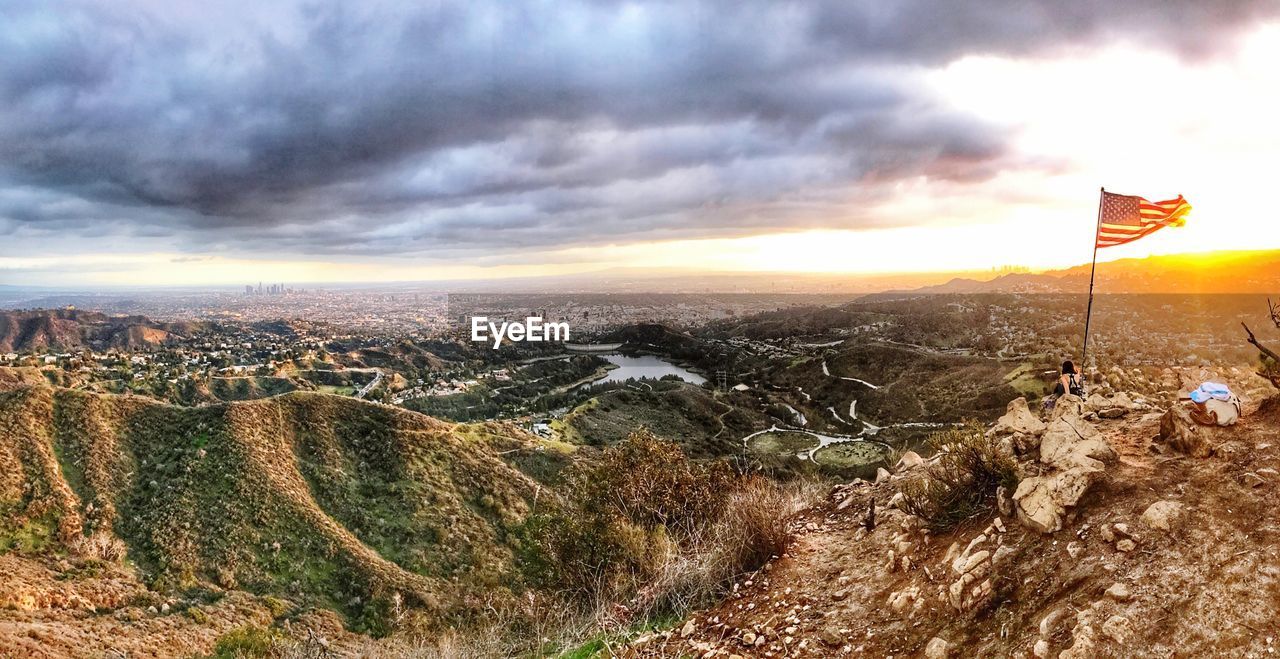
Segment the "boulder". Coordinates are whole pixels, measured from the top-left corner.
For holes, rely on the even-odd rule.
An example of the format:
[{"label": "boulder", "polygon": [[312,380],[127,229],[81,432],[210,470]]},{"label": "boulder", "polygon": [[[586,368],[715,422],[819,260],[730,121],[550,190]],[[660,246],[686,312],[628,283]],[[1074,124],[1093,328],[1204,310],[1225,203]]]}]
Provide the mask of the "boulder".
[{"label": "boulder", "polygon": [[1122,417],[1128,413],[1128,409],[1123,407],[1110,407],[1098,411],[1098,417],[1105,419],[1116,419]]},{"label": "boulder", "polygon": [[1082,417],[1088,411],[1084,402],[1080,397],[1070,394],[1066,394],[1061,396],[1056,400],[1051,418],[1051,421],[1066,416]]},{"label": "boulder", "polygon": [[1111,585],[1105,592],[1106,596],[1118,602],[1126,602],[1133,598],[1129,587],[1123,583],[1118,582]]},{"label": "boulder", "polygon": [[1040,452],[1040,461],[1045,464],[1063,470],[1081,467],[1100,469],[1106,464],[1114,462],[1117,456],[1098,430],[1078,416],[1062,415],[1054,419],[1047,428],[1041,441]]},{"label": "boulder", "polygon": [[928,643],[925,648],[924,654],[927,659],[945,659],[950,656],[951,648],[951,644],[944,639],[937,637],[933,637]]},{"label": "boulder", "polygon": [[879,467],[876,474],[875,483],[878,484],[890,481],[892,479],[892,475],[889,471],[882,467]]},{"label": "boulder", "polygon": [[1102,474],[1100,467],[1078,466],[1055,474],[1025,478],[1019,484],[1013,496],[1016,519],[1025,526],[1042,533],[1052,533],[1061,529],[1068,510],[1076,505],[1087,490]]},{"label": "boulder", "polygon": [[1045,431],[1045,423],[1029,410],[1026,398],[1020,397],[1010,402],[1006,409],[1006,414],[999,418],[993,426],[991,432],[995,435],[1039,435]]},{"label": "boulder", "polygon": [[1189,407],[1179,404],[1171,407],[1160,419],[1160,427],[1156,442],[1163,444],[1176,451],[1195,457],[1208,457],[1214,454],[1214,448],[1209,440],[1210,431],[1196,423],[1192,418]]},{"label": "boulder", "polygon": [[908,450],[902,454],[895,466],[895,470],[899,471],[908,470],[925,464],[926,461],[916,452]]},{"label": "boulder", "polygon": [[1183,504],[1173,501],[1159,501],[1150,505],[1141,516],[1142,521],[1151,528],[1167,532],[1175,529],[1182,519],[1184,508]]},{"label": "boulder", "polygon": [[1092,411],[1096,412],[1108,408],[1112,406],[1109,400],[1105,397],[1098,393],[1092,393],[1085,401],[1085,407],[1087,411]]},{"label": "boulder", "polygon": [[1133,635],[1133,626],[1127,618],[1119,615],[1113,615],[1104,622],[1102,628],[1104,635],[1120,645],[1125,645],[1130,637]]}]

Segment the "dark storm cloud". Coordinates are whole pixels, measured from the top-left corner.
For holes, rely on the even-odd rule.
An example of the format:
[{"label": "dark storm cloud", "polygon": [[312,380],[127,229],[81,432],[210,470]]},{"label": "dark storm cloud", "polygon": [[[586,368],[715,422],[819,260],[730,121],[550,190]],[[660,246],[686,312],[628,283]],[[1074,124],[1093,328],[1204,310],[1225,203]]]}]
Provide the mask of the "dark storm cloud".
[{"label": "dark storm cloud", "polygon": [[0,2],[0,227],[7,232],[59,231],[172,239],[183,248],[368,254],[524,247],[646,236],[689,237],[821,223],[874,224],[874,218],[836,215],[850,201],[874,201],[895,180],[923,176],[964,182],[982,179],[1013,165],[1003,129],[942,108],[917,84],[923,71],[969,53],[1026,54],[1085,46],[1117,38],[1167,46],[1185,57],[1205,57],[1274,2],[965,2],[930,0],[810,3],[686,2],[442,3],[419,9],[364,3],[263,7],[248,2],[179,13],[163,2],[55,3]]}]

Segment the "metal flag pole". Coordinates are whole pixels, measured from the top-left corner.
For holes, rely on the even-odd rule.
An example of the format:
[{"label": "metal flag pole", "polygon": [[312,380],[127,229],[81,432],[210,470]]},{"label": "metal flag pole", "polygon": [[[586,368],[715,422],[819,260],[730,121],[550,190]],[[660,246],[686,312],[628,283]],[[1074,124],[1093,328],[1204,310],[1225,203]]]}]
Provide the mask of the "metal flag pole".
[{"label": "metal flag pole", "polygon": [[1100,192],[1097,216],[1095,224],[1095,236],[1089,288],[1083,349],[1081,361],[1081,385],[1084,386],[1086,380],[1085,373],[1087,363],[1089,331],[1093,298],[1094,282],[1096,271],[1096,259],[1098,243],[1098,238],[1105,188],[1100,186]]}]

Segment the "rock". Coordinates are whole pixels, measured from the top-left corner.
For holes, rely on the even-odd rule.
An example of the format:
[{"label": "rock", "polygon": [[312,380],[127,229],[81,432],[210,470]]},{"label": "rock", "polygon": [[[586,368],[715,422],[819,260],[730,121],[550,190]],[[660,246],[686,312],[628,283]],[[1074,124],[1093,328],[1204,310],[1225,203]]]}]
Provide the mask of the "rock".
[{"label": "rock", "polygon": [[696,629],[695,621],[691,619],[685,623],[680,632],[680,636],[683,638],[687,638],[693,634]]},{"label": "rock", "polygon": [[903,453],[896,465],[895,469],[899,471],[911,469],[925,464],[925,460],[917,453],[909,450]]},{"label": "rock", "polygon": [[1095,393],[1088,396],[1084,403],[1086,411],[1090,411],[1097,412],[1105,408],[1113,407],[1112,406],[1111,402],[1105,397],[1098,393]]},{"label": "rock", "polygon": [[1045,431],[1045,423],[1029,410],[1026,398],[1020,397],[1008,403],[1005,414],[996,421],[991,430],[992,434],[997,436],[1008,435],[1022,435],[1037,436]]},{"label": "rock", "polygon": [[875,482],[877,484],[887,482],[892,479],[892,475],[889,471],[882,467],[879,467],[877,471]]},{"label": "rock", "polygon": [[1043,639],[1038,639],[1033,647],[1032,654],[1038,659],[1044,659],[1049,656],[1050,647],[1047,641]]},{"label": "rock", "polygon": [[1061,416],[1050,423],[1041,441],[1040,452],[1040,461],[1044,464],[1063,470],[1079,467],[1088,467],[1099,469],[1115,461],[1117,456],[1096,428],[1076,416]]},{"label": "rock", "polygon": [[897,492],[891,498],[888,504],[888,508],[902,509],[905,498],[905,494],[902,492]]},{"label": "rock", "polygon": [[1106,589],[1105,594],[1108,597],[1118,602],[1128,602],[1132,597],[1131,593],[1127,585],[1118,582]]},{"label": "rock", "polygon": [[[993,563],[990,552],[982,549],[969,555],[975,544],[971,542],[970,546],[952,565],[954,571],[960,573],[960,577],[948,587],[946,598],[953,608],[962,612],[970,610],[986,603],[992,595],[993,587],[991,580],[986,578],[991,572]],[[975,540],[986,540],[985,536],[980,535]]]},{"label": "rock", "polygon": [[1107,419],[1116,419],[1122,417],[1128,413],[1128,409],[1121,407],[1111,407],[1098,411],[1097,413],[1100,418]]},{"label": "rock", "polygon": [[1014,506],[1008,490],[1005,486],[998,486],[996,493],[996,499],[998,512],[1003,516],[1010,517],[1014,515]]},{"label": "rock", "polygon": [[1066,550],[1072,559],[1078,558],[1083,551],[1084,548],[1081,542],[1074,541],[1067,544]]},{"label": "rock", "polygon": [[1104,622],[1102,627],[1102,631],[1104,635],[1117,643],[1122,645],[1126,643],[1133,633],[1133,629],[1132,625],[1128,619],[1119,615],[1113,615]]},{"label": "rock", "polygon": [[928,643],[925,648],[924,654],[927,659],[944,659],[950,655],[951,648],[951,644],[945,640],[939,637],[933,637]]},{"label": "rock", "polygon": [[943,565],[950,564],[956,559],[960,552],[959,543],[957,542],[953,542],[946,551],[942,560]]},{"label": "rock", "polygon": [[1117,523],[1113,525],[1114,532],[1119,535],[1131,538],[1132,534],[1127,523]]},{"label": "rock", "polygon": [[1175,404],[1160,418],[1160,427],[1156,442],[1167,446],[1173,450],[1190,456],[1203,458],[1212,456],[1214,450],[1209,441],[1207,429],[1200,427],[1191,417],[1189,409],[1185,405]]},{"label": "rock", "polygon": [[1095,646],[1091,629],[1086,627],[1078,633],[1073,632],[1073,644],[1059,655],[1058,659],[1092,659],[1097,656],[1095,650]]},{"label": "rock", "polygon": [[757,637],[757,635],[751,631],[743,632],[741,639],[742,644],[746,646],[750,646],[754,645]]},{"label": "rock", "polygon": [[1126,553],[1130,552],[1136,549],[1136,543],[1132,540],[1127,538],[1118,541],[1115,546],[1117,550]]},{"label": "rock", "polygon": [[1116,535],[1110,524],[1102,524],[1099,530],[1099,536],[1105,543],[1113,543],[1116,539]]},{"label": "rock", "polygon": [[1184,507],[1181,503],[1173,501],[1159,501],[1150,505],[1141,516],[1142,521],[1151,528],[1167,532],[1173,530],[1181,521]]},{"label": "rock", "polygon": [[1087,490],[1101,475],[1101,469],[1081,466],[1048,476],[1039,476],[1022,479],[1013,496],[1016,519],[1025,526],[1042,533],[1052,533],[1061,530],[1068,508],[1074,507]]},{"label": "rock", "polygon": [[1040,622],[1039,627],[1039,636],[1046,637],[1052,636],[1055,631],[1057,626],[1061,621],[1065,613],[1064,609],[1059,608],[1052,611],[1044,616]]},{"label": "rock", "polygon": [[1267,480],[1255,472],[1247,472],[1240,477],[1240,483],[1246,487],[1253,488],[1261,487],[1266,484]]},{"label": "rock", "polygon": [[818,634],[818,638],[826,645],[834,647],[841,645],[843,642],[843,636],[837,632],[831,629],[823,629]]},{"label": "rock", "polygon": [[1051,420],[1056,420],[1063,416],[1070,416],[1081,417],[1087,411],[1085,407],[1084,402],[1080,397],[1070,394],[1066,394],[1059,397],[1055,402]]}]

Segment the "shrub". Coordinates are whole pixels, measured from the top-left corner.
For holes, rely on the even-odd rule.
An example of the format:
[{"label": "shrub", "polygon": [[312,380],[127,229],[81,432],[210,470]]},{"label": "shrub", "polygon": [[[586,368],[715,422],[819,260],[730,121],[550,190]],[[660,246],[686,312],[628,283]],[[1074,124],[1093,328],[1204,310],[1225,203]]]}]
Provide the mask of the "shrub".
[{"label": "shrub", "polygon": [[1012,457],[1001,452],[995,441],[985,435],[983,427],[975,422],[969,422],[962,426],[934,434],[928,442],[938,453],[937,460],[926,469],[904,481],[900,488],[904,496],[903,510],[920,517],[931,530],[941,531],[976,517],[987,515],[994,509],[996,488],[1003,486],[1011,490],[1017,485],[1016,464]]},{"label": "shrub", "polygon": [[689,460],[679,446],[640,432],[604,452],[593,464],[574,467],[567,481],[566,496],[555,508],[533,516],[523,529],[522,565],[532,581],[599,617],[606,628],[621,626],[658,614],[685,610],[713,598],[734,576],[756,568],[783,550],[789,538],[787,523],[792,513],[812,501],[816,489],[803,481],[784,486],[760,477],[738,475],[722,463],[705,464]]},{"label": "shrub", "polygon": [[213,656],[216,659],[245,659],[274,658],[283,656],[286,651],[284,636],[278,631],[261,627],[243,627],[231,631],[221,636],[215,644]]}]

